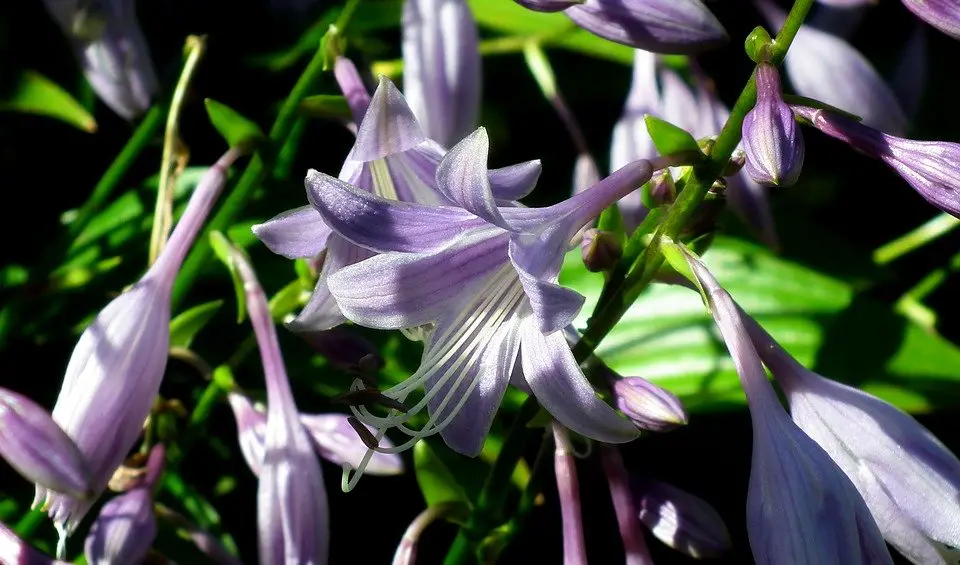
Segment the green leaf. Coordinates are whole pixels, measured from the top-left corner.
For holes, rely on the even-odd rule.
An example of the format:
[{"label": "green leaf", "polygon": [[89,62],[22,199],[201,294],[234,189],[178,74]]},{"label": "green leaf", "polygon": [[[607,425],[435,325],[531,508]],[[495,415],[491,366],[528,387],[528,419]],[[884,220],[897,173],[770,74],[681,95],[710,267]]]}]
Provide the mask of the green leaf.
[{"label": "green leaf", "polygon": [[231,256],[235,252],[232,244],[228,238],[218,231],[212,231],[209,236],[210,244],[215,254],[226,267],[230,273],[233,282],[237,304],[237,323],[241,323],[245,319],[246,313],[246,300],[243,282]]},{"label": "green leaf", "polygon": [[75,100],[70,94],[44,76],[34,71],[28,70],[22,72],[12,90],[7,97],[0,101],[0,111],[10,111],[40,115],[60,120],[80,129],[91,133],[96,131],[97,125],[95,120],[80,103]]},{"label": "green leaf", "polygon": [[170,347],[176,347],[189,348],[194,338],[213,317],[223,304],[223,300],[216,300],[196,306],[180,314],[170,322]]},{"label": "green leaf", "polygon": [[284,317],[299,309],[306,304],[309,294],[299,278],[288,284],[270,298],[268,305],[272,316],[275,321],[282,321]]},{"label": "green leaf", "polygon": [[298,111],[303,115],[312,117],[329,118],[349,118],[352,116],[350,108],[344,96],[338,95],[321,94],[307,97],[302,100],[298,107]]},{"label": "green leaf", "polygon": [[422,440],[414,446],[414,467],[418,484],[428,506],[432,506],[445,502],[459,502],[469,505],[470,501],[465,491],[461,488],[460,483],[451,471],[428,442]]},{"label": "green leaf", "polygon": [[669,155],[684,152],[693,152],[700,153],[700,148],[693,136],[681,128],[666,121],[647,114],[645,120],[647,130],[657,149],[661,155]]},{"label": "green leaf", "polygon": [[258,125],[227,106],[208,97],[205,101],[205,106],[210,120],[215,129],[224,137],[230,147],[249,147],[262,141],[266,138]]},{"label": "green leaf", "polygon": [[605,40],[577,26],[562,13],[542,13],[529,10],[519,5],[513,0],[468,0],[471,10],[479,25],[506,34],[520,36],[528,36],[532,39],[537,39],[546,46],[554,46],[628,65],[633,63],[634,49]]},{"label": "green leaf", "polygon": [[[894,312],[890,305],[857,292],[855,285],[771,254],[766,248],[720,235],[702,259],[732,297],[805,366],[825,376],[856,385],[913,413],[960,403],[960,372],[960,348]],[[697,292],[682,287],[654,285],[647,290],[600,345],[596,353],[612,368],[625,375],[642,376],[676,393],[691,411],[726,408],[743,405],[744,399],[733,364]],[[575,325],[582,328],[597,299],[603,278],[585,270],[577,250],[567,255],[560,281],[586,295],[587,301]]]},{"label": "green leaf", "polygon": [[183,480],[179,473],[168,471],[162,475],[162,487],[179,501],[190,517],[195,523],[218,537],[228,551],[235,555],[238,554],[236,543],[228,533],[222,531],[220,514],[212,504],[196,489]]}]

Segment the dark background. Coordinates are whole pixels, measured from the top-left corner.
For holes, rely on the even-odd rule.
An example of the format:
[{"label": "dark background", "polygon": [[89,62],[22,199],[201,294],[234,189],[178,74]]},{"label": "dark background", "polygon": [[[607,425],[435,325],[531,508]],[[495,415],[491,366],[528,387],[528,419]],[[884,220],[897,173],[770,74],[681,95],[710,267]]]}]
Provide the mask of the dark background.
[{"label": "dark background", "polygon": [[[279,73],[250,65],[253,57],[289,46],[324,8],[325,1],[307,15],[283,17],[256,1],[142,0],[137,9],[164,87],[176,82],[184,36],[207,33],[210,47],[190,92],[181,127],[195,166],[213,162],[225,148],[203,112],[202,98],[213,97],[266,126],[307,60]],[[99,131],[92,136],[50,119],[0,112],[0,158],[2,263],[32,264],[59,234],[59,214],[82,203],[133,129],[98,102],[94,105]],[[836,251],[808,243],[822,232],[840,237],[866,262],[871,250],[930,218],[935,212],[885,167],[811,131],[806,131],[807,157],[802,181],[794,187],[772,191],[785,257],[812,265],[833,265],[833,275],[855,275],[858,265],[831,261]],[[736,549],[717,563],[751,563],[743,518],[752,438],[746,411],[694,415],[688,428],[636,442],[623,450],[629,468],[682,486],[713,504],[726,520]],[[575,153],[566,132],[530,77],[520,55],[485,57],[483,123],[491,131],[492,167],[540,157],[546,166],[531,203],[545,204],[567,196]],[[122,268],[75,292],[35,331],[21,333],[0,354],[0,382],[52,406],[76,335],[69,330],[142,272],[146,242],[140,241]],[[412,473],[399,478],[368,478],[349,496],[339,492],[339,469],[325,465],[331,507],[332,563],[388,563],[406,525],[424,506]],[[256,558],[255,481],[236,454],[234,425],[228,407],[220,405],[212,418],[208,444],[192,450],[183,467],[184,477],[206,493],[224,472],[236,476],[237,489],[215,500],[226,530],[232,533],[249,563]],[[8,84],[18,69],[36,69],[84,99],[82,83],[67,43],[38,1],[0,3],[0,87]],[[559,83],[604,171],[611,129],[621,110],[631,74],[628,67],[563,51],[550,50]],[[290,180],[268,180],[263,197],[245,213],[246,219],[263,219],[303,203],[302,175],[309,167],[335,174],[351,144],[351,135],[337,124],[310,121]],[[920,115],[915,120],[911,137],[954,140],[960,137],[960,114],[956,110],[958,44],[929,27],[930,72]],[[729,45],[700,59],[729,106],[751,72],[741,41],[761,19],[747,1],[727,0],[709,3],[732,37]],[[588,556],[596,563],[622,563],[622,551],[605,482],[595,457],[579,463]],[[870,10],[852,41],[884,72],[891,70],[915,19],[900,3],[889,0]],[[545,506],[536,510],[527,529],[503,556],[503,563],[561,562],[560,517],[551,478],[547,477]],[[960,235],[956,232],[890,266],[868,293],[889,303],[957,250]],[[926,302],[941,315],[940,331],[955,342],[959,340],[955,275]],[[219,363],[245,335],[230,323],[228,312],[218,320],[221,330],[200,337],[197,348]],[[307,346],[289,334],[280,336],[295,387],[304,388],[322,375],[309,367]],[[251,253],[269,293],[293,277],[289,263],[256,246]],[[440,563],[455,530],[451,525],[435,525],[424,535],[418,563]],[[230,294],[222,268],[215,265],[187,299],[190,305]],[[919,418],[953,450],[960,449],[954,409]],[[186,368],[172,361],[163,393],[191,400],[197,389]],[[157,172],[161,148],[157,141],[124,177],[130,186]],[[25,507],[33,494],[14,473],[5,472],[0,482],[3,493]],[[364,40],[384,47],[383,59],[399,57],[399,32],[389,30]],[[692,563],[689,559],[669,550],[648,536],[656,563]],[[330,405],[321,397],[298,393],[298,403],[304,411],[325,411]],[[262,376],[256,363],[246,363],[237,380],[253,386]],[[23,324],[46,312],[41,301],[33,301]],[[324,75],[318,91],[337,93],[331,75]],[[35,534],[49,543],[53,530],[45,523]],[[731,216],[728,230],[750,237]],[[0,291],[0,305],[15,295]],[[70,548],[80,550],[80,536]]]}]

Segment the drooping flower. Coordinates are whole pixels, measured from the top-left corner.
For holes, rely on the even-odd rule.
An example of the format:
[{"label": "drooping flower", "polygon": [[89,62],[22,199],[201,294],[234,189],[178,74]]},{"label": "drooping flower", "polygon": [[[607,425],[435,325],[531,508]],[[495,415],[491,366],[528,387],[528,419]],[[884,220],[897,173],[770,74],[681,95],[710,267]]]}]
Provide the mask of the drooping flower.
[{"label": "drooping flower", "polygon": [[[388,79],[382,78],[372,99],[364,98],[365,91],[353,65],[341,57],[336,68],[338,78],[359,123],[356,142],[339,174],[341,180],[383,198],[430,205],[450,203],[436,187],[436,171],[445,151],[437,142],[426,137],[403,95]],[[370,257],[373,253],[369,249],[353,244],[336,233],[332,234],[318,213],[309,205],[280,214],[267,222],[252,227],[255,235],[274,252],[289,258],[312,257],[325,248],[326,253],[319,279],[309,302],[289,327],[298,332],[315,332],[329,329],[343,323],[345,319],[329,292],[327,284],[329,277],[342,268]],[[541,168],[539,159],[488,171],[490,182],[497,200],[514,201],[528,194],[536,184]]]},{"label": "drooping flower", "polygon": [[163,469],[166,452],[163,446],[158,444],[151,450],[142,479],[130,490],[113,498],[103,506],[85,541],[84,552],[87,561],[90,565],[135,564],[143,562],[156,536],[157,526],[153,506],[153,490]]},{"label": "drooping flower", "polygon": [[299,419],[299,415],[287,377],[274,325],[265,295],[251,266],[241,252],[233,249],[231,258],[243,283],[250,320],[255,332],[264,370],[267,393],[267,419],[263,434],[263,455],[259,473],[257,520],[260,564],[279,565],[290,563],[317,565],[328,563],[329,523],[327,499],[321,468],[308,435]]},{"label": "drooping flower", "polygon": [[48,412],[30,399],[7,389],[0,388],[0,455],[25,478],[48,489],[82,500],[92,495],[91,478],[88,465],[74,442],[52,418]]},{"label": "drooping flower", "polygon": [[887,134],[832,112],[801,106],[793,106],[794,112],[821,131],[852,146],[870,156],[881,160],[893,169],[915,190],[931,204],[948,213],[960,217],[960,144],[951,142],[925,141],[902,138]]},{"label": "drooping flower", "polygon": [[742,129],[743,135],[743,143],[746,154],[745,170],[755,182],[768,186],[790,186],[796,182],[802,168],[805,150],[802,134],[790,108],[782,98],[780,78],[776,68],[769,63],[760,63],[756,70],[757,100],[756,106],[745,116]]},{"label": "drooping flower", "polygon": [[692,54],[718,47],[728,40],[726,32],[718,20],[700,0],[584,0],[584,2],[567,8],[564,13],[579,26],[602,38],[636,48],[659,53]]},{"label": "drooping flower", "polygon": [[926,565],[957,563],[960,553],[960,461],[931,433],[913,418],[892,405],[862,391],[824,378],[804,368],[752,319],[744,317],[747,329],[761,357],[786,395],[794,422],[822,447],[858,488],[885,538],[914,563]]},{"label": "drooping flower", "polygon": [[816,563],[826,565],[893,564],[875,521],[863,499],[849,479],[824,450],[801,430],[787,415],[767,378],[759,356],[751,341],[735,302],[700,261],[686,251],[682,251],[714,318],[720,333],[730,353],[747,397],[753,428],[753,453],[747,504],[748,535],[755,560],[760,565],[771,565]]},{"label": "drooping flower", "polygon": [[148,47],[136,18],[134,0],[105,0],[99,1],[69,0],[44,0],[47,9],[71,42],[88,81],[102,101],[124,119],[131,120],[146,111],[158,89],[158,84]]},{"label": "drooping flower", "polygon": [[576,469],[576,460],[571,442],[566,430],[556,421],[552,425],[555,444],[554,457],[554,465],[559,501],[560,499],[563,546],[563,565],[586,565],[587,561],[585,547],[583,521],[579,484]]},{"label": "drooping flower", "polygon": [[[440,432],[450,447],[469,456],[478,453],[509,381],[519,352],[525,381],[544,407],[562,424],[579,433],[608,442],[623,442],[636,436],[638,430],[597,397],[577,365],[560,330],[570,323],[583,303],[583,297],[556,284],[561,262],[572,236],[609,205],[650,178],[651,164],[645,161],[633,163],[563,203],[541,209],[497,205],[486,171],[488,144],[486,133],[481,127],[448,152],[437,171],[438,187],[455,206],[429,206],[383,199],[324,174],[311,170],[305,181],[309,199],[330,227],[345,238],[381,254],[336,272],[327,283],[345,316],[358,324],[389,330],[435,324],[427,336],[421,367],[413,376],[382,394],[401,402],[422,386],[427,395],[405,413],[379,417],[360,407],[354,410],[360,420],[377,428],[379,437],[392,426],[412,436],[411,440],[386,452],[404,450],[423,437]],[[412,430],[405,424],[429,406],[430,419],[422,430]],[[358,380],[353,389],[364,388]]]},{"label": "drooping flower", "polygon": [[918,17],[932,26],[955,39],[960,40],[960,4],[953,0],[902,0],[904,5]]},{"label": "drooping flower", "polygon": [[618,449],[614,446],[601,445],[599,449],[602,466],[606,476],[617,520],[619,531],[624,548],[626,565],[652,565],[652,559],[649,552],[640,523],[636,505],[630,489],[629,477]]},{"label": "drooping flower", "polygon": [[481,59],[479,51],[477,26],[465,0],[405,0],[402,19],[404,76],[403,89],[410,106],[427,136],[445,147],[450,147],[475,128],[479,112],[481,88]]},{"label": "drooping flower", "polygon": [[[802,25],[799,30],[784,61],[787,74],[797,94],[820,101],[861,117],[866,124],[892,134],[900,134],[906,130],[908,120],[894,93],[867,59],[858,51],[843,39],[808,25]],[[785,20],[785,14],[768,0],[757,0],[757,5],[771,25],[778,26]]]},{"label": "drooping flower", "polygon": [[702,499],[672,485],[647,477],[633,476],[631,482],[631,487],[638,511],[639,518],[661,542],[674,549],[697,559],[701,559],[720,555],[732,547],[732,540],[723,520],[713,507]]},{"label": "drooping flower", "polygon": [[15,565],[70,565],[67,561],[56,560],[43,554],[19,538],[15,532],[5,524],[0,523],[0,563],[7,563]]},{"label": "drooping flower", "polygon": [[[338,466],[345,464],[357,469],[366,452],[367,448],[348,421],[348,417],[340,414],[301,414],[299,418],[309,437],[317,454]],[[239,442],[243,456],[254,475],[259,475],[264,455],[266,423],[267,419],[262,407],[253,404],[244,394],[232,392],[227,395],[237,423]],[[395,475],[403,472],[403,461],[397,454],[375,453],[367,464],[366,473],[373,475]],[[387,448],[393,445],[385,438],[382,442]],[[376,431],[368,428],[372,435]]]},{"label": "drooping flower", "polygon": [[81,336],[72,354],[52,416],[76,444],[90,469],[92,498],[82,500],[37,486],[35,504],[42,503],[63,535],[73,531],[124,459],[140,434],[164,374],[168,353],[171,289],[178,270],[225,183],[227,169],[240,154],[232,148],[206,172],[191,197],[186,209],[158,259],[138,282],[105,307]]}]

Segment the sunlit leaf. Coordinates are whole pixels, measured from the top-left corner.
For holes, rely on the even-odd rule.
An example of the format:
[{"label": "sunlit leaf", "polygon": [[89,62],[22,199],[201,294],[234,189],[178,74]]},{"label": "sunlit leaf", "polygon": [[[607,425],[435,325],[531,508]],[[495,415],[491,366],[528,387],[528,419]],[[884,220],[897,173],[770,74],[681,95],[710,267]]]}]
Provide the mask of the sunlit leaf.
[{"label": "sunlit leaf", "polygon": [[210,233],[209,240],[211,246],[215,254],[222,263],[227,267],[232,279],[235,291],[237,306],[237,323],[241,322],[245,319],[246,311],[246,300],[243,282],[235,265],[231,257],[231,250],[232,244],[228,238],[218,231],[214,231]]},{"label": "sunlit leaf", "polygon": [[658,151],[663,155],[669,155],[684,152],[700,152],[699,146],[691,134],[685,130],[671,123],[651,115],[646,115],[645,120],[647,130]]},{"label": "sunlit leaf", "polygon": [[204,102],[210,120],[213,126],[227,142],[230,147],[248,147],[256,144],[265,139],[263,132],[256,123],[246,118],[226,105],[207,97]]},{"label": "sunlit leaf", "polygon": [[418,484],[428,506],[432,506],[445,502],[458,502],[469,504],[469,499],[455,476],[437,454],[427,441],[419,441],[414,448],[414,466]]},{"label": "sunlit leaf", "polygon": [[223,304],[223,300],[216,300],[193,307],[182,313],[172,320],[170,324],[170,347],[178,347],[189,348],[197,334],[210,322]]},{"label": "sunlit leaf", "polygon": [[21,73],[11,91],[0,102],[0,111],[9,111],[35,114],[50,117],[62,121],[82,130],[93,133],[98,128],[95,120],[80,103],[75,100],[70,94],[44,76],[34,71],[27,70]]}]

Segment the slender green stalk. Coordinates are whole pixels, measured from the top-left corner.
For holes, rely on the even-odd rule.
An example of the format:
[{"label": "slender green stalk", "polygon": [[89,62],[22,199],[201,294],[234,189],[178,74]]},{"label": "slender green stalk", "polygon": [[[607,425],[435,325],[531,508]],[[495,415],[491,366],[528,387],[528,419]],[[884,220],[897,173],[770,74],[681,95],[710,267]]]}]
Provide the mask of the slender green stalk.
[{"label": "slender green stalk", "polygon": [[873,253],[873,261],[880,265],[887,264],[950,232],[960,226],[960,220],[946,213],[941,213],[932,219],[904,235],[876,249]]}]

